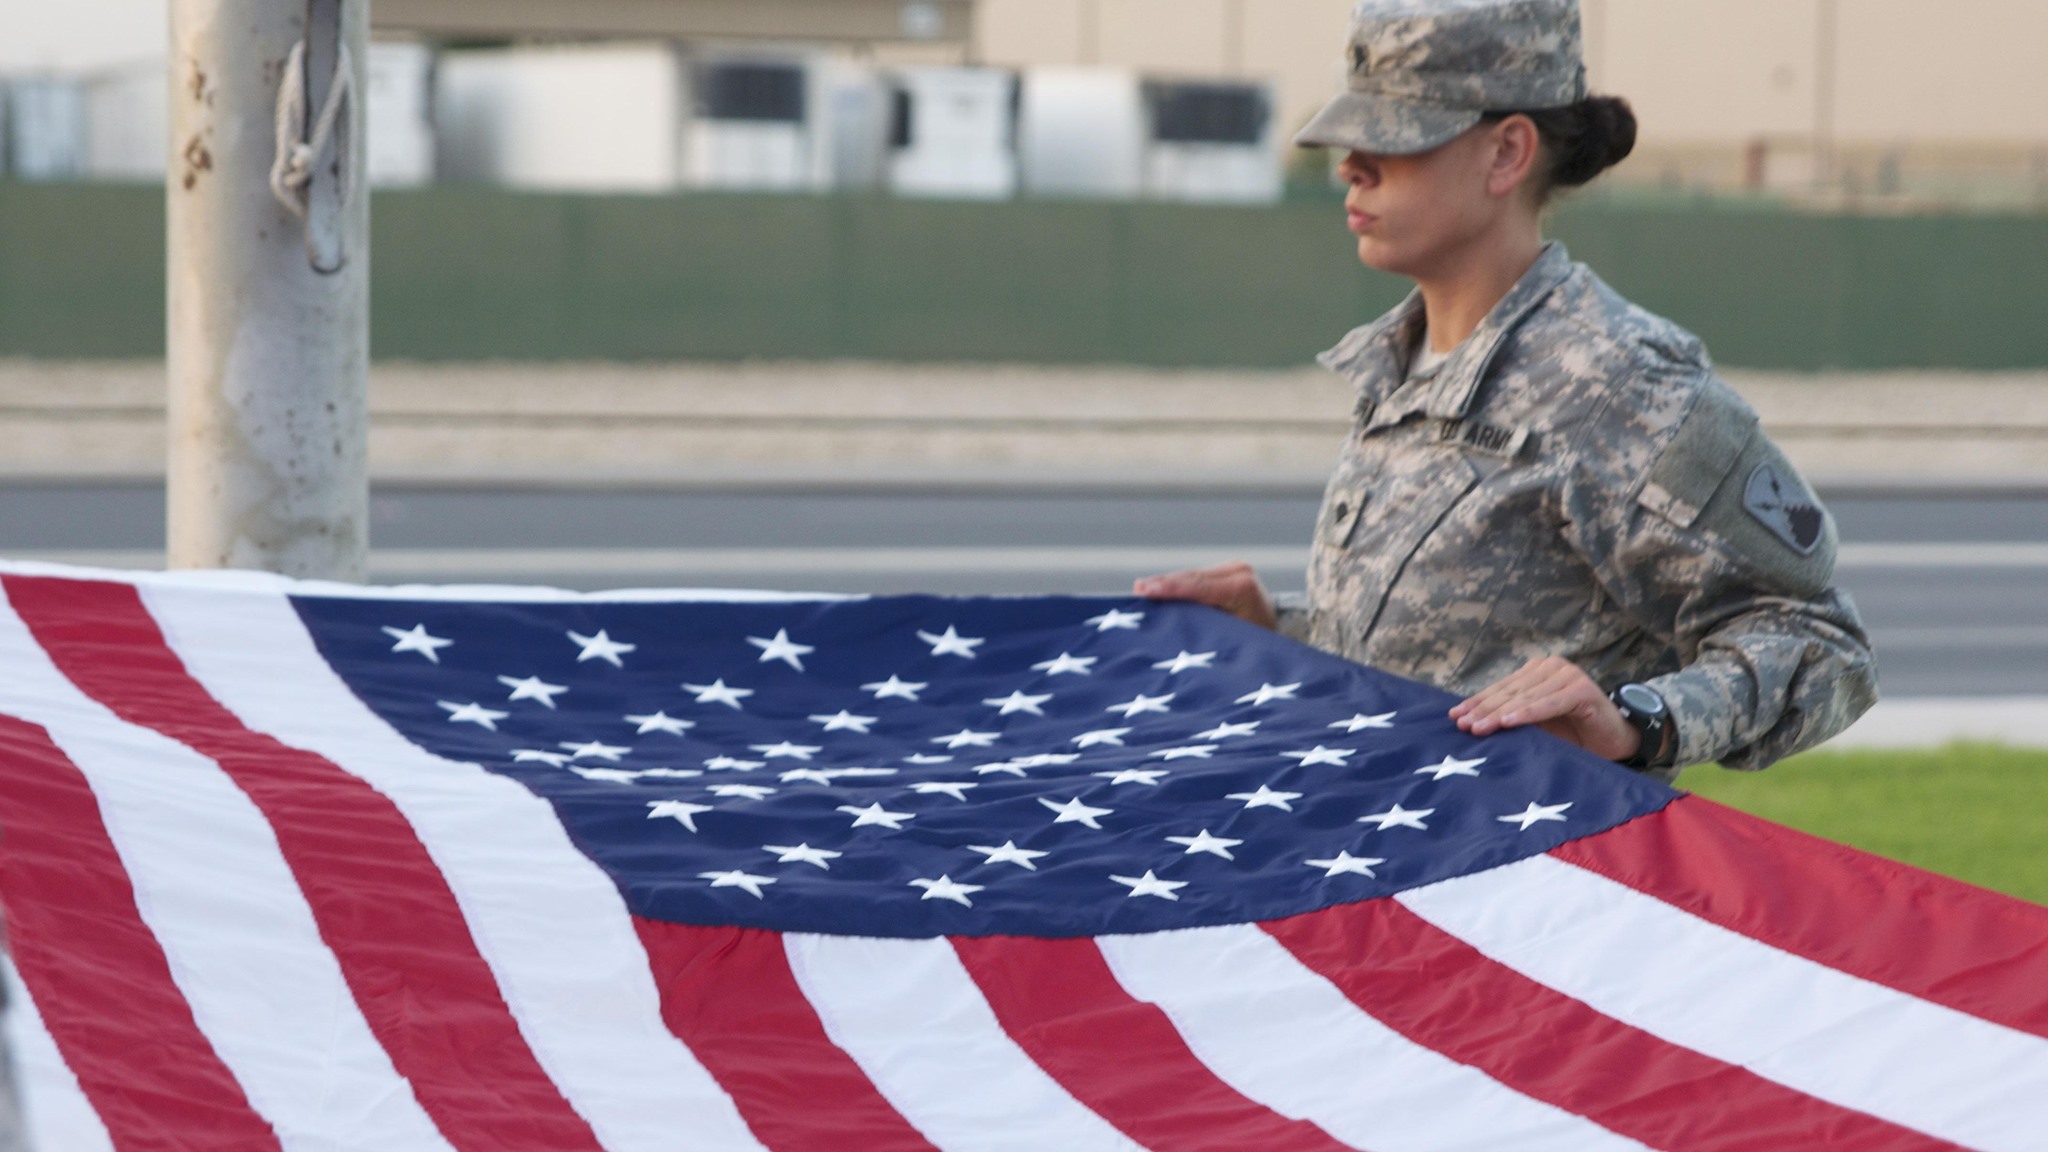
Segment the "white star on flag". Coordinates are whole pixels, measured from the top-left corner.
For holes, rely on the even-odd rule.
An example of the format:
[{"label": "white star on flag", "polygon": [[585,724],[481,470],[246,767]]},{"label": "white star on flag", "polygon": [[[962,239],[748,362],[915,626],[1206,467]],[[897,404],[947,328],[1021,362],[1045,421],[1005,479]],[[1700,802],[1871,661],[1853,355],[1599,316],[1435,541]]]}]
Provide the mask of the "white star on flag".
[{"label": "white star on flag", "polygon": [[694,722],[668,717],[664,712],[658,711],[652,714],[624,716],[624,721],[638,726],[636,734],[643,735],[658,732],[680,736],[687,730],[695,726]]},{"label": "white star on flag", "polygon": [[1052,698],[1052,694],[1029,695],[1019,690],[1012,693],[1007,697],[986,699],[982,702],[987,706],[1000,708],[999,715],[1008,715],[1019,711],[1043,718],[1045,714],[1041,706]]},{"label": "white star on flag", "polygon": [[935,634],[920,630],[917,634],[920,639],[932,646],[932,657],[952,655],[970,659],[976,657],[975,649],[986,641],[982,638],[969,638],[960,636],[954,626],[949,625],[943,634]]},{"label": "white star on flag", "polygon": [[1109,878],[1116,883],[1131,887],[1128,897],[1153,896],[1178,901],[1177,889],[1188,886],[1189,882],[1173,881],[1157,878],[1153,870],[1149,870],[1140,878],[1113,875]]},{"label": "white star on flag", "polygon": [[918,753],[904,758],[906,763],[918,766],[927,766],[952,762],[955,758],[949,755],[937,755]]},{"label": "white star on flag", "polygon": [[972,782],[941,782],[926,781],[913,783],[910,788],[918,795],[947,795],[958,801],[966,802],[965,790],[979,786]]},{"label": "white star on flag", "polygon": [[914,819],[916,814],[912,813],[893,812],[883,809],[879,803],[872,803],[864,808],[848,805],[838,806],[837,811],[855,816],[852,827],[875,825],[883,826],[893,830],[901,830],[903,822]]},{"label": "white star on flag", "polygon": [[1387,729],[1393,726],[1391,722],[1396,713],[1391,712],[1376,715],[1356,714],[1348,720],[1341,720],[1328,725],[1332,728],[1343,728],[1348,734],[1367,729]]},{"label": "white star on flag", "polygon": [[427,633],[424,624],[420,624],[407,631],[385,625],[381,630],[393,638],[396,642],[391,650],[393,653],[416,652],[426,657],[433,663],[439,664],[438,649],[454,645],[452,640],[433,636]]},{"label": "white star on flag", "polygon": [[1294,700],[1301,685],[1299,682],[1285,685],[1262,684],[1261,688],[1237,698],[1235,702],[1241,704],[1248,704],[1255,707],[1262,706],[1274,700]]},{"label": "white star on flag", "polygon": [[566,634],[572,642],[582,646],[577,659],[578,663],[595,659],[606,661],[615,667],[624,668],[621,656],[637,649],[635,644],[617,642],[610,639],[606,631],[601,630],[594,636],[585,636],[572,630]]},{"label": "white star on flag", "polygon": [[809,746],[797,745],[785,740],[774,744],[748,746],[752,750],[766,759],[789,758],[807,761],[822,750],[822,746]]},{"label": "white star on flag", "polygon": [[515,701],[526,699],[535,700],[547,708],[555,709],[554,696],[565,693],[569,690],[566,686],[547,683],[537,677],[517,678],[502,675],[497,678],[499,682],[512,689],[508,700]]},{"label": "white star on flag", "polygon": [[538,761],[554,767],[560,767],[569,761],[570,757],[566,753],[529,749],[519,749],[512,753],[513,762],[517,763]]},{"label": "white star on flag", "polygon": [[1148,758],[1155,758],[1171,761],[1190,758],[1209,759],[1220,746],[1215,744],[1201,744],[1163,749],[1150,754]]},{"label": "white star on flag", "polygon": [[695,824],[695,816],[716,810],[713,806],[671,800],[648,803],[649,813],[647,819],[672,818],[693,833],[700,831]]},{"label": "white star on flag", "polygon": [[1073,738],[1070,742],[1083,749],[1100,745],[1123,746],[1122,737],[1130,733],[1134,729],[1126,727],[1090,731]]},{"label": "white star on flag", "polygon": [[757,801],[775,793],[777,789],[768,786],[737,783],[712,784],[708,791],[714,796],[721,798],[731,798],[736,797]]},{"label": "white star on flag", "polygon": [[914,879],[908,884],[924,889],[923,900],[946,899],[971,908],[972,904],[970,894],[983,890],[984,886],[965,884],[953,881],[947,876],[943,875],[935,880],[924,878]]},{"label": "white star on flag", "polygon": [[1101,615],[1087,619],[1085,623],[1096,627],[1098,633],[1114,630],[1138,630],[1145,614],[1141,611],[1112,610]]},{"label": "white star on flag", "polygon": [[1152,786],[1158,786],[1160,780],[1169,774],[1165,769],[1124,769],[1118,771],[1093,773],[1098,777],[1108,779],[1112,785],[1137,784]]},{"label": "white star on flag", "polygon": [[598,758],[617,763],[631,748],[606,744],[600,741],[573,742],[560,742],[560,747],[569,750],[572,759]]},{"label": "white star on flag", "polygon": [[740,888],[758,899],[763,897],[762,887],[776,882],[774,878],[753,875],[737,870],[720,872],[716,871],[699,873],[700,878],[710,880],[713,888],[734,887]]},{"label": "white star on flag", "polygon": [[1010,863],[1032,871],[1037,871],[1035,860],[1050,855],[1045,851],[1020,848],[1011,840],[998,847],[967,845],[968,850],[986,855],[985,864]]},{"label": "white star on flag", "polygon": [[1452,775],[1479,777],[1477,766],[1485,762],[1485,758],[1481,757],[1468,760],[1461,760],[1447,755],[1444,760],[1437,764],[1417,769],[1414,774],[1430,774],[1434,780],[1440,781]]},{"label": "white star on flag", "polygon": [[1217,652],[1192,653],[1183,650],[1174,658],[1152,664],[1152,668],[1165,671],[1172,676],[1187,670],[1212,668]]},{"label": "white star on flag", "polygon": [[1353,874],[1376,878],[1373,867],[1386,862],[1384,858],[1354,857],[1346,851],[1341,851],[1336,857],[1325,859],[1311,859],[1304,862],[1307,866],[1325,869],[1326,878],[1347,874]]},{"label": "white star on flag", "polygon": [[925,683],[904,681],[892,674],[886,681],[868,683],[861,686],[862,690],[873,693],[877,700],[894,697],[913,702],[919,702],[918,693],[929,685]]},{"label": "white star on flag", "polygon": [[764,762],[744,760],[725,756],[717,756],[704,761],[705,768],[716,771],[723,770],[750,771],[766,766]]},{"label": "white star on flag", "polygon": [[1546,821],[1565,822],[1563,812],[1572,806],[1571,801],[1553,805],[1539,805],[1532,801],[1522,813],[1497,817],[1498,822],[1517,824],[1521,831],[1526,831],[1536,823]]},{"label": "white star on flag", "polygon": [[1228,850],[1245,842],[1240,839],[1230,839],[1213,836],[1207,829],[1203,829],[1196,837],[1170,836],[1165,840],[1185,846],[1185,854],[1205,853],[1215,855],[1226,860],[1234,860],[1234,855]]},{"label": "white star on flag", "polygon": [[754,690],[727,686],[721,677],[709,685],[683,684],[683,689],[694,694],[697,704],[712,703],[723,704],[735,710],[742,710],[741,699],[754,694]]},{"label": "white star on flag", "polygon": [[862,735],[870,734],[870,728],[879,718],[854,715],[844,709],[836,714],[828,715],[810,715],[808,719],[823,726],[825,732],[844,730],[852,731]]},{"label": "white star on flag", "polygon": [[942,744],[954,750],[964,747],[989,747],[999,738],[1000,733],[977,731],[965,728],[962,731],[946,736],[932,738],[931,743]]},{"label": "white star on flag", "polygon": [[1273,807],[1292,812],[1291,801],[1302,798],[1303,794],[1275,790],[1266,785],[1261,785],[1255,792],[1227,794],[1225,798],[1244,801],[1244,807],[1248,809],[1260,807]]},{"label": "white star on flag", "polygon": [[1106,708],[1106,712],[1120,712],[1125,719],[1129,719],[1137,715],[1147,713],[1165,713],[1170,711],[1168,704],[1176,698],[1177,693],[1169,693],[1159,696],[1148,696],[1140,693],[1133,700]]},{"label": "white star on flag", "polygon": [[1099,817],[1112,814],[1114,810],[1105,808],[1096,808],[1086,805],[1078,797],[1063,803],[1056,803],[1047,798],[1039,797],[1039,803],[1057,814],[1054,824],[1074,822],[1095,830],[1102,830],[1097,821]]},{"label": "white star on flag", "polygon": [[1220,740],[1234,737],[1254,734],[1260,725],[1261,720],[1237,723],[1225,722],[1212,729],[1196,734],[1196,739],[1209,740]]},{"label": "white star on flag", "polygon": [[843,853],[831,850],[812,848],[806,843],[793,846],[766,845],[762,850],[778,854],[778,863],[805,863],[810,864],[822,870],[830,870],[829,860],[841,857]]},{"label": "white star on flag", "polygon": [[1388,811],[1369,815],[1359,818],[1359,823],[1375,823],[1378,830],[1385,830],[1397,826],[1407,827],[1419,830],[1428,830],[1423,818],[1433,815],[1435,808],[1408,810],[1396,802]]},{"label": "white star on flag", "polygon": [[1357,749],[1333,749],[1318,744],[1313,749],[1284,752],[1282,756],[1299,758],[1299,766],[1306,767],[1323,764],[1339,766],[1346,766],[1346,757],[1356,753]]},{"label": "white star on flag", "polygon": [[839,769],[817,768],[804,768],[789,770],[781,773],[779,779],[784,782],[812,782],[828,786],[836,780],[844,778],[883,777],[896,775],[896,770],[892,769],[855,767]]},{"label": "white star on flag", "polygon": [[496,731],[496,721],[510,716],[508,712],[492,710],[474,702],[463,704],[446,701],[437,701],[438,706],[450,713],[448,718],[450,722],[460,722],[473,723],[492,731]]},{"label": "white star on flag", "polygon": [[782,661],[798,672],[805,671],[801,657],[816,651],[815,647],[796,643],[790,639],[786,629],[779,629],[773,638],[748,637],[746,642],[762,650],[758,662]]},{"label": "white star on flag", "polygon": [[1067,674],[1089,675],[1093,664],[1100,659],[1096,657],[1078,657],[1062,652],[1054,659],[1033,664],[1032,669],[1043,673],[1049,676]]}]

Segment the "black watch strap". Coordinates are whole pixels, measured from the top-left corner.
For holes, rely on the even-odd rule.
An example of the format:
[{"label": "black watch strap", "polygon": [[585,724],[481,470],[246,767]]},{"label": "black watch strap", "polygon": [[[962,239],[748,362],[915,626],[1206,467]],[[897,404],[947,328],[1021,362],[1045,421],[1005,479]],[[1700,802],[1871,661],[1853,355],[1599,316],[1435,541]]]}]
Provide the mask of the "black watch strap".
[{"label": "black watch strap", "polygon": [[1639,747],[1634,755],[1619,762],[1635,770],[1668,767],[1676,751],[1675,732],[1672,719],[1662,697],[1653,690],[1642,684],[1628,683],[1614,690],[1609,697],[1639,736]]}]

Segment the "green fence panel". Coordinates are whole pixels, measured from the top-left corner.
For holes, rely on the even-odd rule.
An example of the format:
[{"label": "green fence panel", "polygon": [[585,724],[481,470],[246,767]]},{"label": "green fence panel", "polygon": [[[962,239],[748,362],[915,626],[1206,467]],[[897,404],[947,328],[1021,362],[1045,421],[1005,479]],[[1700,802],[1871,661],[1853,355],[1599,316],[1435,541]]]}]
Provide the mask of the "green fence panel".
[{"label": "green fence panel", "polygon": [[[373,348],[379,357],[419,359],[856,359],[1272,367],[1297,365],[1400,299],[1404,283],[1359,268],[1336,202],[1318,197],[1257,209],[1150,204],[1036,201],[980,204],[866,197],[541,195],[471,187],[378,192],[373,213]],[[1558,211],[1552,230],[1628,297],[1699,332],[1722,363],[1761,368],[2048,368],[2048,216],[1834,216],[1706,206],[1635,207],[1584,201]],[[163,339],[163,195],[154,187],[0,183],[0,356],[159,356]]]}]

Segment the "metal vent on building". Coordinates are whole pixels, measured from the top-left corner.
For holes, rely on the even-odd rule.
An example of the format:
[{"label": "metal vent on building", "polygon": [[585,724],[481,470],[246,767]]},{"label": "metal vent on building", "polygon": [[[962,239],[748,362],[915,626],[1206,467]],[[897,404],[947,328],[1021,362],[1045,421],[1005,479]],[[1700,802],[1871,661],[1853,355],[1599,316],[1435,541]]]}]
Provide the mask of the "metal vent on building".
[{"label": "metal vent on building", "polygon": [[1145,96],[1152,123],[1152,139],[1162,143],[1254,145],[1262,141],[1272,109],[1266,89],[1251,85],[1149,82],[1145,86]]},{"label": "metal vent on building", "polygon": [[797,123],[805,120],[806,79],[803,67],[792,64],[751,63],[715,63],[703,67],[698,87],[700,115],[713,120]]}]

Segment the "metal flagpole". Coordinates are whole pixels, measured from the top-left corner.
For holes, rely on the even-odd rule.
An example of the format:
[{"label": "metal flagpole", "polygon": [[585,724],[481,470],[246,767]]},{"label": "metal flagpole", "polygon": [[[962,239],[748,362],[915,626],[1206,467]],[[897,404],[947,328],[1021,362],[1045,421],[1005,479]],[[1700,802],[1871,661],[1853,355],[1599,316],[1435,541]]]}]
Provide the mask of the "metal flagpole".
[{"label": "metal flagpole", "polygon": [[368,194],[363,171],[368,0],[171,0],[171,170],[167,184],[169,428],[167,527],[169,565],[174,568],[249,568],[307,577],[360,580],[365,576],[367,539]]}]

